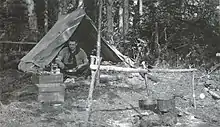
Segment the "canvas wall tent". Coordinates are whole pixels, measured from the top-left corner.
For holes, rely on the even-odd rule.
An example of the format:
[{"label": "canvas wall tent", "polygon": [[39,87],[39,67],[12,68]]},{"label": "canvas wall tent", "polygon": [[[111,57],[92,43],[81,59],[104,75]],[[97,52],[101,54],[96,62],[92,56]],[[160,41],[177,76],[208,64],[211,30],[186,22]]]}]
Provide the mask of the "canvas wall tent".
[{"label": "canvas wall tent", "polygon": [[[27,55],[22,58],[18,66],[19,69],[26,72],[35,72],[39,70],[40,69],[45,68],[46,65],[50,64],[59,52],[65,45],[66,41],[70,38],[77,38],[79,41],[80,47],[81,47],[85,50],[88,55],[92,53],[91,52],[95,47],[97,39],[97,30],[94,25],[90,18],[87,16],[84,10],[79,8],[56,22],[55,24],[49,31],[35,46]],[[102,38],[101,41],[101,55],[105,61],[106,60],[116,62],[122,61],[126,60],[127,57],[123,55],[114,47],[110,45]]]}]

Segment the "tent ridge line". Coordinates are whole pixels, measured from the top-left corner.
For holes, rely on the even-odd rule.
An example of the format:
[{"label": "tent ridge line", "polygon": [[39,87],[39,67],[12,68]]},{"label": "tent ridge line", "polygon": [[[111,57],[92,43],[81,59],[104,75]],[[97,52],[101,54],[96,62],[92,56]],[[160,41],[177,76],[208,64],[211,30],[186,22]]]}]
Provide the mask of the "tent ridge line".
[{"label": "tent ridge line", "polygon": [[[71,13],[66,15],[61,19],[57,21],[59,22],[56,23],[58,23],[62,22],[62,21],[67,19],[67,18],[72,16]],[[85,15],[85,11],[84,11],[82,15]],[[81,13],[80,11],[79,14]],[[78,17],[78,16],[77,15],[77,17]]]},{"label": "tent ridge line", "polygon": [[[62,31],[63,32],[57,33],[59,34],[55,37],[54,37],[52,41],[56,40],[58,37],[59,36],[66,31],[69,30],[70,27],[67,28]],[[74,19],[73,19],[72,23],[73,22],[86,15],[84,14],[81,15]],[[80,24],[80,21],[77,25],[73,25],[76,26]],[[41,42],[41,41],[40,40],[40,42]]]}]

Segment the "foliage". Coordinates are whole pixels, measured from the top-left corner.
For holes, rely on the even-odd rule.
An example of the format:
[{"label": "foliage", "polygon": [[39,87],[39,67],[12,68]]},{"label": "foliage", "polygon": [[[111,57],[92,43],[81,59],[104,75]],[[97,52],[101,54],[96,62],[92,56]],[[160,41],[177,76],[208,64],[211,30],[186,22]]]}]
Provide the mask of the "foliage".
[{"label": "foliage", "polygon": [[0,12],[0,18],[2,23],[0,29],[4,30],[5,34],[6,34],[5,37],[10,37],[10,40],[15,41],[23,40],[22,39],[24,35],[25,29],[26,27],[27,29],[27,25],[28,19],[26,13],[27,13],[26,11],[27,9],[24,1],[18,0],[1,0],[1,4],[2,3],[0,7],[1,11]]},{"label": "foliage", "polygon": [[[160,59],[165,61],[172,66],[177,66],[177,63],[182,65],[184,64],[188,66],[203,66],[209,68],[216,62],[215,52],[220,52],[220,24],[219,22],[220,10],[216,7],[219,6],[218,0],[171,0],[167,1],[161,0],[143,0],[143,10],[144,14],[140,17],[139,14],[138,5],[135,5],[133,0],[130,0],[129,7],[129,28],[128,33],[126,36],[126,41],[123,41],[122,30],[119,26],[119,8],[122,7],[122,1],[118,0],[113,0],[113,6],[114,32],[111,39],[119,50],[126,55],[128,55],[132,58],[136,59],[139,53],[139,60],[145,60],[152,61],[158,56],[155,52],[159,49],[161,50]],[[25,3],[21,0],[1,0],[0,9],[0,33],[1,35],[3,30],[6,34],[6,40],[21,41],[24,35],[28,25],[27,9]],[[44,12],[42,8],[44,9],[44,0],[34,0],[36,5],[35,6],[37,15],[38,29],[43,35],[44,23]],[[98,14],[97,7],[98,9],[98,0],[84,0],[85,9],[88,14],[97,24]],[[59,8],[55,3],[59,1],[49,0],[49,28],[56,22]],[[108,5],[109,0],[104,0],[102,28],[102,34],[105,38],[108,32],[107,29],[107,14],[106,7]],[[65,0],[58,6],[70,5],[71,1],[74,6],[71,10],[75,9],[77,4],[78,0]],[[155,40],[156,34],[155,30],[156,22],[158,23],[159,37],[159,46],[155,45]],[[146,59],[146,55],[149,59]],[[61,7],[62,9],[66,9]]]},{"label": "foliage", "polygon": [[[206,64],[206,68],[212,65],[216,59],[215,54],[216,52],[220,51],[220,46],[219,39],[220,41],[219,20],[219,10],[217,10],[218,3],[217,0],[210,1],[204,0],[197,1],[195,0],[173,0],[167,1],[157,0],[150,0],[144,2],[144,15],[141,17],[136,17],[142,20],[141,22],[134,27],[130,27],[130,32],[127,36],[128,41],[129,39],[129,44],[124,44],[121,46],[125,45],[126,49],[137,49],[138,45],[142,46],[146,45],[150,47],[150,50],[155,50],[155,44],[154,46],[155,38],[155,22],[158,22],[159,30],[159,43],[161,47],[161,60],[165,60],[171,64],[173,63],[180,62],[187,65],[194,66],[198,66]],[[141,44],[141,42],[136,40],[136,38],[141,38],[145,40],[145,44]],[[142,51],[146,53],[148,51],[144,50]],[[214,61],[211,63],[210,59]],[[136,8],[134,6],[133,10]],[[134,13],[137,14],[137,12]]]}]

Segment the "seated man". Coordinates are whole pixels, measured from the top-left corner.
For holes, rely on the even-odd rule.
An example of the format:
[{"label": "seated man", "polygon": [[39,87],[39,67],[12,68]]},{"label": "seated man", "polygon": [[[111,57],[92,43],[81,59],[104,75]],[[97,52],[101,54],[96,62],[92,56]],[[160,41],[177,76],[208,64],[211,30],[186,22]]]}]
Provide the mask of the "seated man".
[{"label": "seated man", "polygon": [[68,43],[68,47],[64,47],[59,53],[56,59],[55,58],[55,63],[58,64],[59,67],[63,73],[76,76],[88,76],[89,72],[90,72],[89,67],[89,61],[86,54],[84,50],[79,47],[76,41],[71,41],[71,40],[66,43]]}]

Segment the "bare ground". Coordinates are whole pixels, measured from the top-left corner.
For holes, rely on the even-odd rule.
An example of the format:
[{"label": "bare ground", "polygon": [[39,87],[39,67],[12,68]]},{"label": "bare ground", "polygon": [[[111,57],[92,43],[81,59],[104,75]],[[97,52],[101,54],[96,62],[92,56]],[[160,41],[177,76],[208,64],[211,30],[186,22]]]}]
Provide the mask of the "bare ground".
[{"label": "bare ground", "polygon": [[[3,127],[19,126],[24,127],[68,127],[76,126],[77,127],[85,126],[85,122],[87,113],[86,108],[86,101],[89,89],[89,85],[83,84],[75,86],[71,89],[66,90],[65,103],[57,106],[49,105],[43,105],[37,102],[37,89],[31,81],[31,75],[25,74],[16,70],[8,70],[0,72],[0,84],[2,88],[1,99],[3,104],[0,110],[0,126]],[[137,118],[133,117],[137,112],[146,113],[150,115],[154,114],[151,111],[141,110],[138,105],[138,100],[147,98],[144,81],[140,76],[133,74],[118,74],[116,75],[121,75],[122,79],[117,81],[108,82],[98,85],[94,92],[94,99],[92,107],[92,113],[90,119],[90,123],[94,126],[110,127],[113,126],[128,126],[139,127],[141,122]],[[220,101],[213,99],[211,95],[204,91],[204,86],[208,79],[205,77],[201,78],[202,74],[203,73],[199,72],[195,74],[195,84],[196,104],[193,101],[192,94],[191,74],[188,73],[184,74],[168,74],[164,73],[160,74],[152,74],[162,79],[162,82],[158,83],[149,82],[149,87],[152,97],[156,98],[168,93],[172,95],[184,95],[181,97],[176,97],[176,106],[183,111],[183,115],[179,117],[176,127],[216,127],[220,126]],[[213,82],[210,84],[214,87],[219,87],[220,81],[220,74],[215,72],[209,79]],[[202,93],[206,94],[203,100],[198,96]],[[220,95],[219,89],[213,89],[213,91]],[[198,107],[194,109],[194,104]]]}]

